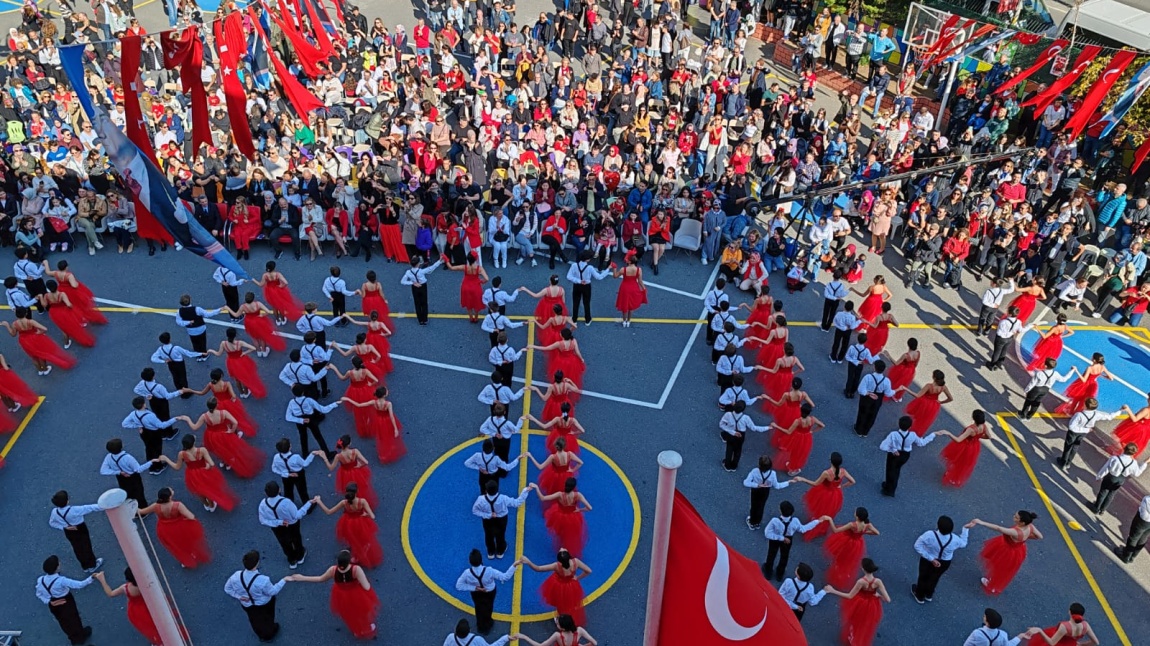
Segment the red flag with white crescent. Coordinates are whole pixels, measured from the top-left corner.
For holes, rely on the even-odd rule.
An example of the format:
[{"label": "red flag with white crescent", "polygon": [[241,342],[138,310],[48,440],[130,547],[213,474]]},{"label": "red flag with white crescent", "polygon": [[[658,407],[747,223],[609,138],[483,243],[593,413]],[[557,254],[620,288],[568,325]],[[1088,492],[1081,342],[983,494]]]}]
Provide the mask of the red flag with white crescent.
[{"label": "red flag with white crescent", "polygon": [[1042,68],[1063,51],[1069,43],[1065,40],[1060,39],[1055,41],[1042,52],[1037,58],[1032,66],[1008,80],[993,92],[993,94],[1001,94],[1020,83]]},{"label": "red flag with white crescent", "polygon": [[190,26],[182,31],[174,30],[161,32],[161,43],[165,67],[170,70],[179,70],[183,91],[189,95],[191,104],[192,120],[191,134],[193,155],[199,154],[201,145],[211,145],[210,125],[208,112],[207,95],[201,75],[203,59],[203,44],[199,36],[198,27]]},{"label": "red flag with white crescent", "polygon": [[925,60],[929,59],[943,47],[947,46],[953,39],[958,32],[958,22],[961,17],[956,14],[950,14],[940,28],[936,40],[923,53],[922,58]]},{"label": "red flag with white crescent", "polygon": [[1131,174],[1135,173],[1150,153],[1150,137],[1148,137],[1138,149],[1135,154],[1135,158],[1131,170]]},{"label": "red flag with white crescent", "polygon": [[687,644],[694,646],[806,646],[807,640],[795,615],[777,591],[763,576],[758,563],[732,550],[711,530],[684,496],[676,490],[674,498],[659,635],[660,646]]},{"label": "red flag with white crescent", "polygon": [[233,140],[241,153],[249,159],[255,159],[256,151],[247,112],[247,97],[243,85],[239,79],[238,71],[241,66],[240,57],[246,53],[246,38],[243,32],[243,18],[239,12],[232,12],[223,19],[215,22],[215,39],[220,61],[222,83]]},{"label": "red flag with white crescent", "polygon": [[1117,81],[1123,72],[1134,60],[1136,53],[1130,50],[1120,50],[1114,54],[1103,72],[1091,88],[1088,94],[1083,98],[1082,103],[1074,114],[1066,123],[1066,130],[1071,131],[1070,140],[1076,139],[1087,126],[1111,88]]},{"label": "red flag with white crescent", "polygon": [[1101,51],[1101,47],[1094,45],[1087,45],[1082,50],[1070,70],[1052,84],[1044,91],[1021,104],[1022,108],[1034,104],[1036,115],[1040,115],[1052,101],[1066,90],[1082,75],[1093,60]]}]

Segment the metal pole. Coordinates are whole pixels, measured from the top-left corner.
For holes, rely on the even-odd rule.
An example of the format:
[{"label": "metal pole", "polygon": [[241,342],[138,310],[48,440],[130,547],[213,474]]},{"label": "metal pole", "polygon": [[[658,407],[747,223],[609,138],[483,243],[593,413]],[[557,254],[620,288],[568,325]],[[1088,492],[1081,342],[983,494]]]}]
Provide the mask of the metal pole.
[{"label": "metal pole", "polygon": [[943,125],[943,117],[954,83],[959,64],[963,61],[959,60],[952,63],[940,102],[937,117],[936,115],[937,130],[941,131],[945,131]]},{"label": "metal pole", "polygon": [[183,634],[179,629],[173,611],[134,523],[137,506],[134,500],[129,501],[125,490],[114,488],[103,493],[98,500],[99,506],[105,511],[122,550],[135,578],[145,603],[163,641],[164,646],[186,646]]},{"label": "metal pole", "polygon": [[645,627],[643,645],[648,646],[658,646],[658,641],[661,611],[665,582],[665,576],[677,470],[682,464],[682,456],[674,451],[663,451],[658,455],[659,473],[652,540]]}]

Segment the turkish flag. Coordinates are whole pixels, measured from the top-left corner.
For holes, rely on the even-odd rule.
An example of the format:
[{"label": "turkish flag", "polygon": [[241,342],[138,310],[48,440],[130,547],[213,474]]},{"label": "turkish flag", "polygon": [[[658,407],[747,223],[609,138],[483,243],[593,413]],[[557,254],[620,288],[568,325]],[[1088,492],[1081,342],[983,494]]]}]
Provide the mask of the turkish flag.
[{"label": "turkish flag", "polygon": [[[281,30],[291,44],[297,60],[305,74],[313,80],[319,77],[325,70],[320,67],[321,63],[325,63],[329,55],[306,39],[306,37],[292,22],[291,16],[282,0],[278,0],[278,5],[281,16],[269,10],[266,4],[263,4],[263,8]],[[249,5],[250,10],[253,5]]]},{"label": "turkish flag", "polygon": [[[146,128],[139,100],[144,90],[140,77],[141,37],[137,35],[126,35],[121,40],[121,71],[125,100],[125,131],[128,138],[154,163],[158,160]],[[137,225],[137,234],[146,239],[173,243],[172,236],[139,201],[138,197],[133,195]]]},{"label": "turkish flag", "polygon": [[[275,76],[279,81],[284,95],[295,109],[299,117],[306,122],[310,112],[324,107],[324,103],[317,98],[292,75],[280,60],[276,52],[267,41],[267,35],[257,26],[255,30],[260,38],[264,41],[269,60],[275,72]],[[257,19],[254,6],[249,5],[248,9],[253,19]]]},{"label": "turkish flag", "polygon": [[1147,138],[1140,147],[1136,150],[1134,161],[1131,170],[1131,174],[1135,173],[1150,153],[1150,138]]},{"label": "turkish flag", "polygon": [[1055,41],[1040,54],[1033,65],[1007,81],[994,91],[993,94],[1000,94],[1020,83],[1043,67],[1061,53],[1069,43],[1065,40],[1059,40]]},{"label": "turkish flag", "polygon": [[236,71],[240,68],[240,56],[246,52],[246,39],[243,32],[243,18],[239,12],[232,12],[225,18],[214,23],[216,44],[220,59],[222,83],[226,101],[227,111],[232,128],[231,133],[238,149],[249,159],[255,159],[256,151],[248,118],[246,93]]},{"label": "turkish flag", "polygon": [[190,26],[182,31],[174,30],[161,32],[161,43],[165,68],[172,70],[178,69],[184,93],[188,94],[191,100],[192,120],[191,134],[192,140],[192,155],[198,155],[202,144],[211,144],[210,129],[206,92],[201,75],[203,59],[203,45],[196,26]]},{"label": "turkish flag", "polygon": [[1087,126],[1111,88],[1134,59],[1136,53],[1131,50],[1120,50],[1113,55],[1107,66],[1085,97],[1071,118],[1067,121],[1066,130],[1070,131],[1070,139],[1075,140]]},{"label": "turkish flag", "polygon": [[793,612],[771,584],[764,578],[757,563],[732,550],[711,530],[684,496],[676,490],[672,515],[664,592],[659,632],[659,645],[664,646],[687,644],[694,646],[806,646],[807,640]]},{"label": "turkish flag", "polygon": [[1022,107],[1035,105],[1035,115],[1041,115],[1047,107],[1082,75],[1093,60],[1101,51],[1101,47],[1094,45],[1087,45],[1082,50],[1074,63],[1073,67],[1053,83],[1043,92],[1022,103]]}]

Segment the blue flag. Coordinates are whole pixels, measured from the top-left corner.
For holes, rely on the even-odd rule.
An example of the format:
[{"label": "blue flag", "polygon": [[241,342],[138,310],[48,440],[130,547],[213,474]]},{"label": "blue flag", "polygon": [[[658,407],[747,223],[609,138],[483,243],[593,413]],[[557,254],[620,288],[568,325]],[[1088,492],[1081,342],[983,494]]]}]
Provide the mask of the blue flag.
[{"label": "blue flag", "polygon": [[266,35],[271,33],[266,11],[261,11],[259,17],[259,24],[253,26],[253,31],[248,38],[248,56],[253,76],[254,85],[261,90],[267,90],[271,88],[271,76],[267,49],[265,43],[254,30],[261,28]]},{"label": "blue flag", "polygon": [[178,197],[174,188],[155,164],[111,120],[105,109],[95,105],[84,82],[83,45],[60,48],[61,65],[84,111],[101,141],[111,163],[116,169],[125,185],[141,206],[147,209],[180,246],[233,272],[243,278],[248,278],[247,273],[227,250],[196,220],[191,212]]},{"label": "blue flag", "polygon": [[1124,117],[1137,101],[1150,87],[1150,62],[1148,62],[1131,78],[1126,89],[1122,93],[1110,110],[1095,123],[1105,122],[1105,127],[1099,137],[1106,137]]}]

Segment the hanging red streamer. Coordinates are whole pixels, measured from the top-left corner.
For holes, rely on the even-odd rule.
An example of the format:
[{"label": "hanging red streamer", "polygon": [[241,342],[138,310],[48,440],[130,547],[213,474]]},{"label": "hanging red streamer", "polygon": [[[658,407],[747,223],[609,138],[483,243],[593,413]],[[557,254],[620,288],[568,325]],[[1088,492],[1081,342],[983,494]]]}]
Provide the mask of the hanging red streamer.
[{"label": "hanging red streamer", "polygon": [[193,155],[199,155],[202,145],[211,143],[207,96],[201,76],[203,60],[203,46],[196,26],[190,26],[183,30],[166,31],[161,33],[161,44],[166,68],[172,70],[178,69],[183,90],[191,98],[192,122],[191,134]]},{"label": "hanging red streamer", "polygon": [[1070,133],[1071,140],[1076,139],[1088,125],[1111,88],[1115,84],[1122,73],[1134,60],[1136,53],[1130,50],[1122,50],[1114,54],[1106,68],[1092,87],[1087,95],[1083,98],[1082,103],[1066,124],[1066,128]]},{"label": "hanging red streamer", "polygon": [[1035,105],[1035,115],[1041,115],[1049,105],[1078,79],[1101,50],[1100,46],[1092,45],[1086,45],[1075,60],[1073,67],[1041,93],[1022,103],[1021,107]]},{"label": "hanging red streamer", "polygon": [[[269,60],[282,87],[284,96],[288,99],[300,118],[306,120],[308,113],[324,107],[324,103],[317,98],[293,76],[279,58],[276,52],[270,45],[262,29],[256,28],[256,32],[263,41],[267,50]],[[248,9],[254,19],[257,18],[254,7],[250,5]]]},{"label": "hanging red streamer", "polygon": [[1062,52],[1068,44],[1068,41],[1060,39],[1055,41],[1040,54],[1033,65],[1007,81],[994,91],[993,94],[1001,94],[1020,83],[1042,68],[1052,60],[1056,56]]},{"label": "hanging red streamer", "polygon": [[217,50],[220,59],[222,83],[232,136],[238,149],[249,159],[255,159],[256,151],[247,112],[247,96],[237,73],[241,66],[240,57],[246,50],[246,39],[243,32],[243,19],[240,13],[234,12],[215,22],[214,27]]}]

